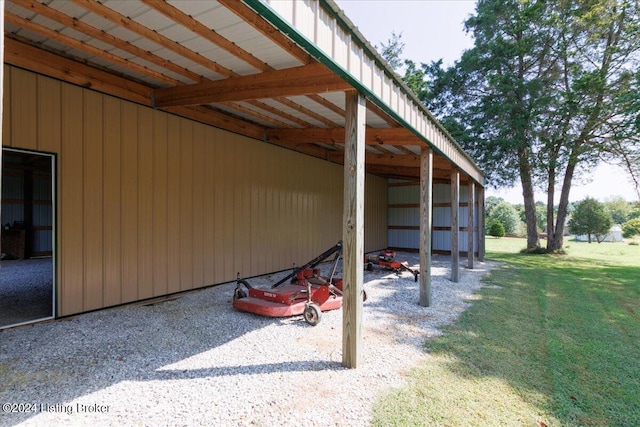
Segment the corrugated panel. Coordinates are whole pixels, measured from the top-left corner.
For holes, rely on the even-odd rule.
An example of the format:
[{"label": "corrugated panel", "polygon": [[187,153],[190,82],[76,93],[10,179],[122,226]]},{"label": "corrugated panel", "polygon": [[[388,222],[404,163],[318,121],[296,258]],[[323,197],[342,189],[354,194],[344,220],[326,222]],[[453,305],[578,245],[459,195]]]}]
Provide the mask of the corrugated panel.
[{"label": "corrugated panel", "polygon": [[389,247],[405,248],[412,249],[419,249],[420,245],[419,236],[419,232],[412,230],[389,230],[388,235]]},{"label": "corrugated panel", "polygon": [[33,252],[52,252],[53,248],[52,230],[35,230],[33,233],[32,248]]},{"label": "corrugated panel", "polygon": [[432,251],[451,251],[451,232],[446,230],[434,230],[432,234]]},{"label": "corrugated panel", "polygon": [[52,226],[53,214],[53,210],[51,205],[35,204],[33,206],[33,226],[39,227],[40,226]]},{"label": "corrugated panel", "polygon": [[433,226],[438,227],[449,227],[451,223],[451,207],[433,207]]},{"label": "corrugated panel", "polygon": [[418,226],[420,222],[420,208],[389,208],[389,226]]},{"label": "corrugated panel", "polygon": [[[16,221],[23,221],[24,217],[24,208],[23,204],[7,203],[3,203],[1,213],[1,222],[2,226],[7,224],[12,225]],[[3,185],[4,188],[4,182]]]},{"label": "corrugated panel", "polygon": [[434,203],[451,203],[451,186],[448,184],[443,184],[437,183],[439,184],[433,184],[433,197]]},{"label": "corrugated panel", "polygon": [[[25,135],[35,128],[42,146],[57,147],[58,156],[59,268],[58,272],[59,314],[65,315],[222,282],[234,280],[237,272],[249,276],[290,268],[293,263],[302,264],[335,244],[342,237],[343,167],[243,137],[44,77],[38,77],[38,96],[26,98],[36,105],[21,105],[19,110],[44,112],[43,103],[51,110],[60,112],[57,125],[44,117],[26,126],[11,126],[11,132],[17,141],[30,141]],[[385,179],[367,176],[364,250],[375,250],[387,246],[387,188]],[[36,79],[21,77],[8,82],[13,93],[20,93],[24,84],[36,84]],[[39,128],[42,123],[59,133],[44,134]],[[56,106],[39,93],[54,94]]]},{"label": "corrugated panel", "polygon": [[389,204],[401,204],[416,203],[419,199],[420,189],[419,185],[410,185],[412,186],[407,186],[389,187]]}]

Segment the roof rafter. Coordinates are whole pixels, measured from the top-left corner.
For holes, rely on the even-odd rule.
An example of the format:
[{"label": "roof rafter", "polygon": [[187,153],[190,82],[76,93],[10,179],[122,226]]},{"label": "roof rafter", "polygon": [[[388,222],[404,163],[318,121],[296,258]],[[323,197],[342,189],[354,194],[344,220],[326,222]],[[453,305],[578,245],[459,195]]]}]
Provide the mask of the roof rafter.
[{"label": "roof rafter", "polygon": [[200,22],[163,0],[140,0],[145,4],[173,21],[177,22],[196,34],[206,39],[261,71],[272,70],[273,68],[232,42],[222,36],[212,29],[208,28]]},{"label": "roof rafter", "polygon": [[[39,2],[22,2],[18,4],[24,8],[29,9],[35,13],[39,14],[68,27],[73,28],[77,31],[90,36],[95,39],[132,54],[149,62],[173,72],[184,76],[196,83],[200,82],[204,80],[203,76],[156,55],[135,45],[124,41],[102,30],[96,28],[78,19],[65,14],[51,7]],[[108,61],[108,58],[100,56],[104,59]]]},{"label": "roof rafter", "polygon": [[180,83],[174,79],[163,74],[150,69],[142,65],[132,62],[86,43],[64,35],[49,28],[34,23],[11,13],[5,12],[5,21],[21,27],[71,47],[102,58],[108,61],[130,70],[147,76],[164,83],[174,85]]},{"label": "roof rafter", "polygon": [[89,0],[69,0],[74,3],[97,15],[114,23],[151,41],[161,46],[171,50],[198,64],[199,64],[225,77],[236,76],[237,74],[230,70],[175,42],[123,15],[97,2]]},{"label": "roof rafter", "polygon": [[287,96],[293,96],[329,92],[342,91],[351,89],[350,85],[321,64],[317,63],[308,65],[272,71],[268,71],[258,74],[237,77],[215,81],[169,88],[160,88],[155,91],[156,107],[162,107],[184,105],[195,105],[231,101],[240,101]]},{"label": "roof rafter", "polygon": [[[267,140],[273,140],[294,142],[299,144],[308,143],[344,143],[345,139],[345,133],[344,128],[333,128],[290,129],[267,129],[266,134]],[[371,145],[392,145],[396,146],[411,145],[423,145],[422,140],[405,128],[375,128],[367,127],[365,133],[365,143]]]}]

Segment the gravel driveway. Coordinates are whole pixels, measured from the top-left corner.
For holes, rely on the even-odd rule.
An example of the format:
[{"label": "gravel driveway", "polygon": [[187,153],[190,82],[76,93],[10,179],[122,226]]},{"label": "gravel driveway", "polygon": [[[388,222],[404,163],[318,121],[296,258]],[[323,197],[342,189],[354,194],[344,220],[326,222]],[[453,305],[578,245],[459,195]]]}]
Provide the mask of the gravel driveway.
[{"label": "gravel driveway", "polygon": [[[403,384],[405,372],[429,356],[423,348],[424,341],[439,334],[438,327],[453,321],[468,305],[468,300],[481,285],[479,280],[492,266],[490,262],[477,263],[474,270],[461,269],[460,283],[449,282],[449,257],[434,257],[432,288],[433,307],[418,307],[419,288],[409,272],[400,276],[381,270],[366,272],[364,277],[368,300],[364,303],[362,361],[358,370],[341,367],[342,311],[325,312],[319,325],[312,327],[299,317],[279,319],[267,318],[233,310],[231,304],[234,282],[182,295],[176,299],[149,306],[134,306],[98,311],[73,318],[0,332],[0,426],[46,426],[69,425],[114,426],[180,426],[207,425],[230,426],[368,426],[371,419],[371,406],[378,392]],[[281,278],[283,273],[249,280],[255,286],[267,286]],[[417,264],[418,254],[399,253],[398,258]]]}]

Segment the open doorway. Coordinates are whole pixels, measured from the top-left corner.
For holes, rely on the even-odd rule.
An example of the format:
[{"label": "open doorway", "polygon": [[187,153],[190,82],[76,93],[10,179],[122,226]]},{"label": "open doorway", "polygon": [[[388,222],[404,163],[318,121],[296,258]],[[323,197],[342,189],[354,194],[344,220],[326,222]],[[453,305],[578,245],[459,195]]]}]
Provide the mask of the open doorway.
[{"label": "open doorway", "polygon": [[55,314],[55,253],[54,249],[55,229],[55,182],[54,155],[3,148],[2,155],[2,194],[0,242],[1,246],[0,271],[0,329],[12,326],[53,318]]}]

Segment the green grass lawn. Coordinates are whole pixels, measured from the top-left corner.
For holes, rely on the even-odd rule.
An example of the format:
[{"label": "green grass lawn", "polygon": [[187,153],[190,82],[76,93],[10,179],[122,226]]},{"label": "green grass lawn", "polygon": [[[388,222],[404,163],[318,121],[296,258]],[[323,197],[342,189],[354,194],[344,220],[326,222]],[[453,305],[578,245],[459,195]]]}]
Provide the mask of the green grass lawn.
[{"label": "green grass lawn", "polygon": [[501,267],[494,269],[485,279],[486,285],[477,295],[471,308],[462,315],[456,324],[446,328],[444,335],[426,343],[429,353],[427,360],[410,373],[406,386],[381,395],[374,406],[374,425],[383,426],[640,426],[640,246],[623,243],[598,243],[565,242],[566,255],[522,255],[518,253],[525,245],[524,239],[487,239],[487,259],[503,262]]}]

